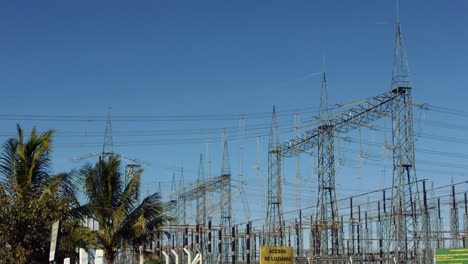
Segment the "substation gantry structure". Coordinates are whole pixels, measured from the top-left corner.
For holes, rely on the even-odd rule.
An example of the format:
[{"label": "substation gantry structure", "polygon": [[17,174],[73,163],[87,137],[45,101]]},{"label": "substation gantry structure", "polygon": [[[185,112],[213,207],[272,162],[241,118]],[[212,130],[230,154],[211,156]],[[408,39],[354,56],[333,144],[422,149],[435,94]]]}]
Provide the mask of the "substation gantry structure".
[{"label": "substation gantry structure", "polygon": [[[198,178],[196,182],[186,187],[180,186],[181,190],[178,195],[173,195],[169,202],[165,203],[165,211],[170,212],[179,221],[176,225],[181,226],[187,225],[185,210],[186,204],[196,200],[196,221],[197,229],[206,227],[208,219],[211,218],[207,205],[207,195],[214,193],[219,193],[218,207],[220,212],[219,226],[217,224],[219,242],[216,248],[212,252],[210,244],[208,253],[208,247],[203,247],[204,254],[209,254],[213,256],[217,256],[219,261],[223,263],[229,263],[232,249],[231,242],[232,212],[232,189],[233,187],[229,159],[227,138],[223,134],[223,153],[221,175],[204,179],[203,159],[200,155],[200,163],[199,167]],[[175,193],[175,180],[173,176],[173,188],[172,192]],[[185,244],[180,240],[172,244]],[[177,238],[180,234],[174,234]],[[212,224],[210,219],[209,224]]]},{"label": "substation gantry structure", "polygon": [[[186,204],[196,200],[196,227],[200,229],[207,228],[207,223],[211,224],[211,220],[208,221],[209,216],[207,204],[206,200],[208,195],[211,193],[220,193],[229,183],[229,177],[222,175],[221,176],[213,177],[197,181],[196,183],[188,186],[179,194],[176,197],[165,203],[164,207],[166,211],[173,215],[178,221],[176,224],[181,230],[172,230],[174,241],[171,243],[172,247],[176,247],[187,244],[185,243],[183,238],[184,229],[190,225],[184,222],[182,215],[184,214]],[[217,255],[215,252],[225,249],[226,251],[226,247],[218,248],[224,244],[220,244],[217,248],[211,248],[212,245],[198,245],[204,252],[206,257],[208,254]],[[221,223],[216,227],[220,230],[224,230],[230,227],[222,228]],[[220,214],[226,217],[219,220],[227,219],[226,215]],[[223,256],[229,254],[222,254]]]},{"label": "substation gantry structure", "polygon": [[386,252],[383,259],[397,263],[418,263],[426,259],[420,244],[425,244],[423,235],[428,233],[429,225],[419,225],[423,211],[420,201],[416,174],[414,140],[412,90],[408,65],[399,21],[396,25],[396,39],[391,86],[391,90],[360,101],[352,106],[340,106],[337,111],[329,114],[326,92],[326,78],[323,74],[319,121],[317,126],[283,143],[279,143],[275,110],[273,110],[273,116],[268,157],[269,167],[268,176],[266,232],[267,237],[265,245],[281,245],[284,238],[284,220],[282,219],[281,176],[282,159],[313,151],[317,153],[318,188],[317,207],[312,225],[313,241],[311,247],[314,257],[321,263],[343,263],[344,248],[342,234],[343,223],[340,219],[335,190],[335,154],[334,139],[338,136],[362,127],[369,127],[369,124],[381,118],[392,118],[392,148],[393,171],[391,205],[389,212],[384,216],[382,237],[380,241],[382,251]]}]

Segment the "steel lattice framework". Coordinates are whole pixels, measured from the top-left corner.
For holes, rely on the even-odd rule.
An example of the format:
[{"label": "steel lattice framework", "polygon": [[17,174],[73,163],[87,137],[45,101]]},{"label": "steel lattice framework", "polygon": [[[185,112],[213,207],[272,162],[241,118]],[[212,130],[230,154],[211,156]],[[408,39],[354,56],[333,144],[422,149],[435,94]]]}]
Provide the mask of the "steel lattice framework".
[{"label": "steel lattice framework", "polygon": [[104,142],[102,152],[102,156],[104,156],[109,155],[114,153],[114,146],[112,133],[111,112],[109,108],[106,121],[106,125],[104,137]]},{"label": "steel lattice framework", "polygon": [[272,125],[270,133],[269,145],[268,166],[267,201],[266,221],[265,225],[266,237],[265,241],[266,245],[283,245],[284,235],[284,224],[282,210],[282,187],[281,182],[282,178],[281,173],[281,153],[275,151],[282,151],[277,147],[279,143],[278,124],[276,118],[276,112],[275,107],[273,107],[272,118]]},{"label": "steel lattice framework", "polygon": [[[334,144],[335,133],[346,133],[363,126],[367,126],[372,122],[382,117],[392,117],[394,113],[394,103],[403,93],[399,90],[393,90],[376,96],[359,101],[352,105],[343,106],[341,111],[323,116],[319,126],[304,133],[284,143],[278,145],[269,151],[270,168],[278,168],[281,164],[281,158],[289,158],[316,148],[318,160],[318,170],[319,186],[317,202],[317,212],[313,227],[315,240],[314,247],[315,254],[323,256],[331,256],[339,254],[340,247],[339,230],[341,226],[336,202],[335,185]],[[278,179],[281,170],[275,174]],[[275,201],[269,197],[269,200]],[[269,205],[274,203],[269,202]]]},{"label": "steel lattice framework", "polygon": [[221,244],[219,255],[221,258],[222,263],[228,263],[230,254],[230,231],[232,219],[232,208],[231,185],[231,175],[230,164],[229,160],[227,138],[224,133],[224,140],[223,157],[221,173],[221,189],[220,200],[219,198],[221,212],[220,227],[222,239]]},{"label": "steel lattice framework", "polygon": [[[393,178],[392,199],[391,201],[393,230],[389,242],[391,246],[390,250],[394,252],[394,259],[399,263],[419,262],[422,256],[419,251],[420,243],[420,239],[418,239],[421,208],[416,174],[415,159],[414,134],[413,125],[412,92],[409,69],[401,31],[400,23],[397,21],[395,51],[392,78],[392,92],[398,95],[398,100],[393,100],[392,137],[393,159]],[[424,229],[421,233],[426,233]]]},{"label": "steel lattice framework", "polygon": [[[315,128],[307,131],[301,135],[296,137],[269,150],[269,158],[272,162],[268,168],[281,168],[281,158],[288,158],[311,150],[315,148],[317,152],[319,186],[317,202],[317,212],[314,225],[315,239],[314,251],[321,256],[336,256],[340,254],[340,241],[339,236],[340,222],[336,200],[335,189],[334,138],[336,133],[346,133],[361,127],[367,127],[376,120],[383,117],[390,117],[392,121],[393,179],[390,221],[393,225],[388,235],[388,249],[393,253],[393,257],[396,261],[405,263],[411,260],[419,260],[421,254],[419,253],[418,230],[421,209],[415,168],[412,91],[409,78],[409,71],[399,23],[397,23],[397,29],[392,80],[392,89],[388,92],[347,105],[340,105],[340,111],[330,114],[324,112],[323,86],[322,90],[321,113],[319,125]],[[324,75],[323,83],[327,83]],[[280,177],[280,171],[275,176]],[[280,205],[282,199],[278,199]],[[280,186],[275,187],[281,190]]]},{"label": "steel lattice framework", "polygon": [[396,228],[391,232],[389,240],[395,241],[391,246],[399,249],[395,253],[395,258],[411,258],[412,254],[406,254],[410,252],[416,252],[417,248],[415,237],[417,230],[419,203],[418,190],[414,162],[414,141],[412,125],[412,112],[411,89],[407,87],[398,87],[392,90],[376,96],[362,100],[354,106],[329,115],[325,124],[321,125],[270,150],[271,160],[275,162],[272,167],[279,166],[282,158],[287,158],[316,149],[318,158],[319,187],[318,194],[318,207],[315,221],[316,239],[318,239],[315,249],[316,253],[325,256],[335,255],[339,254],[340,246],[339,235],[340,221],[338,217],[335,192],[334,141],[335,133],[346,133],[361,127],[368,127],[370,123],[382,117],[391,117],[393,121],[393,159],[394,169],[392,201],[401,201],[392,203],[392,220]]},{"label": "steel lattice framework", "polygon": [[[207,191],[206,193],[207,186],[201,186],[202,187],[197,190],[199,190],[198,194],[199,194],[196,198],[196,224],[199,225],[206,225],[207,221],[207,212],[206,201],[207,197],[206,196]],[[200,155],[199,168],[198,174],[197,185],[200,186],[200,184],[199,183],[203,182],[205,178],[204,174],[203,157],[204,156]]]},{"label": "steel lattice framework", "polygon": [[[398,91],[394,91],[392,90],[370,98],[360,100],[355,107],[345,109],[345,108],[337,113],[330,114],[328,118],[328,124],[333,127],[334,131],[337,133],[346,133],[361,127],[365,126],[382,117],[393,117],[393,106],[391,102],[399,97]],[[320,127],[318,127],[305,132],[299,136],[293,138],[286,142],[280,144],[270,152],[273,153],[277,153],[283,157],[288,158],[298,155],[302,153],[306,153],[312,149],[318,146],[319,140]]]}]

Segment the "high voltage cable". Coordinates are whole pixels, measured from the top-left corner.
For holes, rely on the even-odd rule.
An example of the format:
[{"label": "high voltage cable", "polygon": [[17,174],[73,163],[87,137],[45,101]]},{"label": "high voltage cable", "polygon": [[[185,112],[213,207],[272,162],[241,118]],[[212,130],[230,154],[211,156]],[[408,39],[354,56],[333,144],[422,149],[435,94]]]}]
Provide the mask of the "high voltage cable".
[{"label": "high voltage cable", "polygon": [[[182,129],[151,131],[130,131],[114,132],[115,135],[126,136],[152,136],[150,135],[168,136],[177,134],[181,135],[193,133],[215,133],[220,131],[221,127],[219,128]],[[13,117],[17,118],[19,117],[50,118],[65,117],[67,121],[77,121],[75,120],[89,121],[93,118],[100,118],[102,117],[90,116],[57,116],[35,115],[0,115],[0,118]],[[167,118],[182,118],[179,120],[185,120],[185,118],[193,118],[198,121],[204,119],[208,120],[211,118],[232,117],[232,120],[237,120],[240,115],[207,115],[201,116],[173,116]],[[98,137],[102,136],[102,133],[94,132],[83,132],[79,133],[69,132],[57,133],[57,136],[77,136],[90,137],[94,136]],[[439,127],[468,130],[468,127],[466,127],[428,120],[424,121],[428,123]],[[261,124],[263,125],[247,126],[244,131],[251,131],[255,129],[259,130],[264,129],[269,129],[270,125],[268,124]],[[316,117],[311,119],[303,120],[306,125],[303,125],[302,128],[311,127],[316,122],[308,123],[316,120]],[[129,116],[127,117],[121,117],[125,120],[130,117],[133,118],[155,118],[150,116]],[[270,113],[260,113],[258,114],[250,114],[253,116],[257,115],[258,116],[263,115],[263,117],[269,117]],[[299,113],[295,111],[283,112],[283,115],[287,115],[293,113]],[[231,127],[227,131],[239,131],[239,128]],[[1,133],[0,136],[9,136],[8,133]],[[113,121],[120,118],[119,116],[114,116]],[[249,120],[249,115],[246,114],[245,118]],[[99,121],[105,121],[105,119],[99,119]],[[132,121],[140,121],[136,119],[132,119]],[[453,110],[449,113],[452,113],[456,110]]]},{"label": "high voltage cable", "polygon": [[[256,113],[222,114],[216,115],[141,115],[113,115],[112,121],[123,122],[163,121],[201,121],[238,120],[240,116],[250,119],[267,118],[271,116],[271,112],[258,112]],[[47,121],[80,122],[105,122],[107,117],[108,116],[92,115],[34,115],[4,114],[0,116],[0,120],[29,121]],[[425,105],[424,110],[426,110],[454,115],[468,117],[468,112],[461,110],[431,105]],[[283,116],[300,113],[300,114],[309,113],[318,113],[318,107],[301,107],[303,108],[289,109],[282,111],[277,111],[277,116]],[[327,110],[343,109],[334,114],[339,114],[348,110],[346,108],[366,100],[363,99],[352,102],[337,104]]]},{"label": "high voltage cable", "polygon": [[[417,160],[418,163],[423,164],[434,166],[445,167],[451,168],[468,169],[468,166],[460,165],[451,163],[434,161],[430,161],[418,159]],[[357,150],[349,148],[343,148],[342,150],[347,151],[345,152],[356,154],[360,154],[360,150]],[[373,157],[382,157],[380,153],[367,152],[366,155]],[[388,157],[387,160],[391,160],[391,157]],[[363,158],[367,160],[369,159]]]},{"label": "high voltage cable", "polygon": [[[220,129],[212,128],[200,129],[180,129],[153,131],[124,131],[120,133],[117,130],[114,134],[122,137],[139,136],[163,136],[186,135],[195,133],[202,135],[219,133]],[[184,138],[180,139],[165,140],[129,141],[124,141],[115,145],[119,146],[159,145],[177,145],[206,143],[206,138]],[[90,116],[66,116],[30,115],[0,115],[0,119],[5,118],[16,118],[15,121],[19,117],[44,119],[51,118],[67,119],[67,121],[73,121],[79,119],[83,121],[96,118],[96,120],[105,121],[104,117]],[[246,126],[245,131],[250,132],[245,134],[244,138],[247,139],[262,136],[268,136],[270,125],[265,123],[251,126]],[[168,119],[174,119],[184,120],[188,119],[205,120],[218,120],[221,118],[232,118],[232,120],[238,120],[240,115],[198,115],[196,116],[167,116]],[[468,140],[460,138],[443,136],[423,133],[419,135],[420,138],[450,142],[467,144]],[[430,125],[443,128],[448,128],[463,131],[468,130],[468,127],[448,123],[429,120],[424,120],[425,125]],[[463,111],[442,107],[430,106],[428,110],[453,115],[464,116],[468,117],[468,113]],[[65,143],[57,144],[58,147],[88,147],[101,146],[103,142],[83,142],[81,143]],[[467,155],[450,152],[446,152],[418,149],[416,151],[428,154],[440,155],[463,158]],[[117,116],[112,119],[131,120],[136,121],[154,118],[162,118],[157,116]],[[245,118],[253,117],[262,118],[269,118],[271,113],[264,112],[264,113],[245,114]],[[289,126],[282,126],[280,133],[291,133],[295,131],[294,124]],[[371,125],[378,131],[391,132],[391,128],[386,127],[382,128],[377,125]],[[283,116],[310,108],[303,108],[282,112]],[[101,133],[84,132],[85,137],[96,136],[102,137]],[[300,123],[307,123],[301,127],[309,127],[313,125],[308,122],[316,120],[312,118]],[[240,128],[230,127],[230,133],[239,131]],[[239,136],[233,135],[228,138],[234,140],[239,139]],[[62,136],[72,136],[73,134],[64,133]],[[213,141],[217,141],[216,137],[210,137]]]},{"label": "high voltage cable", "polygon": [[[126,141],[114,142],[114,145],[119,146],[127,146],[150,145],[157,145],[180,144],[193,144],[206,143],[207,139],[206,136],[202,138],[185,138],[161,140],[134,141]],[[266,126],[261,133],[247,133],[243,136],[237,135],[228,136],[228,141],[237,140],[241,138],[249,139],[255,138],[259,136],[267,136],[269,133],[268,129]],[[98,146],[103,144],[100,142],[89,142],[85,143],[68,143],[56,144],[57,147],[83,147]],[[295,128],[291,127],[287,127],[279,130],[284,133],[289,133],[293,132]],[[215,137],[210,137],[212,142],[220,142],[222,138],[220,135]]]},{"label": "high voltage cable", "polygon": [[[170,136],[175,135],[198,134],[213,134],[218,133],[225,129],[226,131],[238,133],[242,132],[240,128],[236,127],[224,127],[222,128],[198,128],[183,129],[161,130],[137,131],[117,131],[113,132],[113,136]],[[64,137],[102,137],[102,132],[57,132],[57,136]],[[252,125],[244,129],[245,132],[264,130],[269,130],[271,126],[268,122],[263,124]]]},{"label": "high voltage cable", "polygon": [[[418,152],[442,156],[447,156],[459,158],[468,158],[468,154],[457,153],[453,152],[439,151],[430,149],[422,148],[417,148],[416,151]],[[359,144],[357,143],[362,143],[369,146],[380,147],[384,145],[384,143],[378,142],[374,142],[367,140],[349,137],[347,137],[346,139],[348,143],[349,142]]]},{"label": "high voltage cable", "polygon": [[[132,131],[119,131],[117,130],[113,132],[113,136],[127,136],[125,137],[134,136],[172,136],[176,135],[199,134],[216,134],[221,132],[222,128],[191,128],[189,129],[168,129],[164,130]],[[56,134],[57,137],[81,137],[85,138],[96,137],[101,137],[103,136],[102,132],[90,132],[86,131],[80,132],[60,132],[60,129]],[[244,129],[244,132],[261,131],[268,131],[272,125],[268,123],[263,123],[249,126]],[[230,133],[238,133],[242,132],[240,128],[236,127],[222,127]],[[289,131],[293,124],[285,126],[286,125],[281,125],[284,131]],[[0,136],[12,136],[14,135],[7,132],[0,132]],[[315,121],[315,118],[311,119],[306,119],[305,122],[310,122]],[[264,132],[262,135],[266,133]]]},{"label": "high voltage cable", "polygon": [[464,117],[468,117],[468,112],[461,110],[450,108],[440,106],[430,105],[431,104],[427,105],[430,111],[432,111],[442,113],[459,116]]},{"label": "high voltage cable", "polygon": [[[126,116],[114,115],[112,117],[112,121],[123,122],[164,121],[169,121],[173,122],[180,121],[201,121],[238,120],[240,116],[251,119],[271,118],[271,112],[259,112],[257,113],[224,114],[214,115],[174,115],[156,116],[130,115]],[[10,115],[0,115],[0,120],[31,121],[49,121],[84,122],[103,122],[107,121],[107,116],[81,115],[16,115],[12,114]],[[298,113],[318,113],[318,108],[314,107],[305,107],[303,108],[291,109],[277,112],[277,116],[284,116]]]}]

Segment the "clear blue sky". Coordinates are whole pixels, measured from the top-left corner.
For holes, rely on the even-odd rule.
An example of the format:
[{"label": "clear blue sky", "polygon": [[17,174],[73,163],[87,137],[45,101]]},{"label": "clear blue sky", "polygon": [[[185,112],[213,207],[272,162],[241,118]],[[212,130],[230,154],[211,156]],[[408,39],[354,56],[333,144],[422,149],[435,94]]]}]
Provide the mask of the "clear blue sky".
[{"label": "clear blue sky", "polygon": [[[376,95],[390,89],[396,18],[395,2],[391,0],[319,1],[0,1],[0,83],[2,94],[0,109],[0,141],[14,135],[16,122],[28,130],[34,125],[40,130],[57,129],[54,157],[54,170],[59,171],[80,167],[70,159],[101,151],[107,110],[110,106],[113,120],[115,151],[127,156],[151,162],[152,166],[146,167],[143,180],[147,191],[156,191],[156,182],[160,182],[164,192],[168,193],[173,170],[179,177],[181,165],[185,170],[185,181],[187,185],[196,179],[200,154],[210,154],[212,176],[220,172],[222,147],[219,141],[222,128],[227,128],[233,175],[242,173],[247,181],[247,196],[256,202],[250,205],[258,216],[265,210],[260,206],[263,176],[250,168],[258,163],[267,172],[266,155],[271,108],[276,105],[282,129],[281,140],[286,140],[294,135],[294,113],[300,113],[301,126],[313,119],[319,104],[321,72],[325,53],[330,104],[341,103]],[[419,177],[433,180],[436,185],[467,179],[468,113],[467,107],[468,69],[468,2],[464,0],[400,0],[400,15],[412,77],[415,102],[429,105],[428,111],[415,110],[415,129],[419,134],[416,148],[425,150],[417,153]],[[379,143],[391,139],[389,134],[363,129],[351,135],[361,143],[338,143],[338,153],[343,159],[343,169],[337,170],[338,196],[380,188],[391,184],[391,169],[377,166],[385,163],[370,153],[380,153],[380,158],[390,155],[379,148],[363,143],[363,139]],[[310,157],[302,157],[303,205],[315,198]],[[245,114],[245,132],[242,171],[240,165],[239,114]],[[285,167],[287,188],[295,181],[295,160]],[[451,114],[443,114],[441,107],[452,108]],[[431,154],[430,150],[447,153]]]}]

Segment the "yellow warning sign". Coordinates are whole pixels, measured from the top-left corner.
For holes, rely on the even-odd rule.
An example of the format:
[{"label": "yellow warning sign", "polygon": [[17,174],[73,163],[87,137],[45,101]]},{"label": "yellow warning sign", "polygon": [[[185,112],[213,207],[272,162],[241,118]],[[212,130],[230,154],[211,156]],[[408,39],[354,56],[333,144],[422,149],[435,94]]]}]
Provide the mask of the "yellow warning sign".
[{"label": "yellow warning sign", "polygon": [[260,264],[293,264],[294,260],[293,255],[293,249],[292,247],[282,246],[261,246],[260,251]]}]

